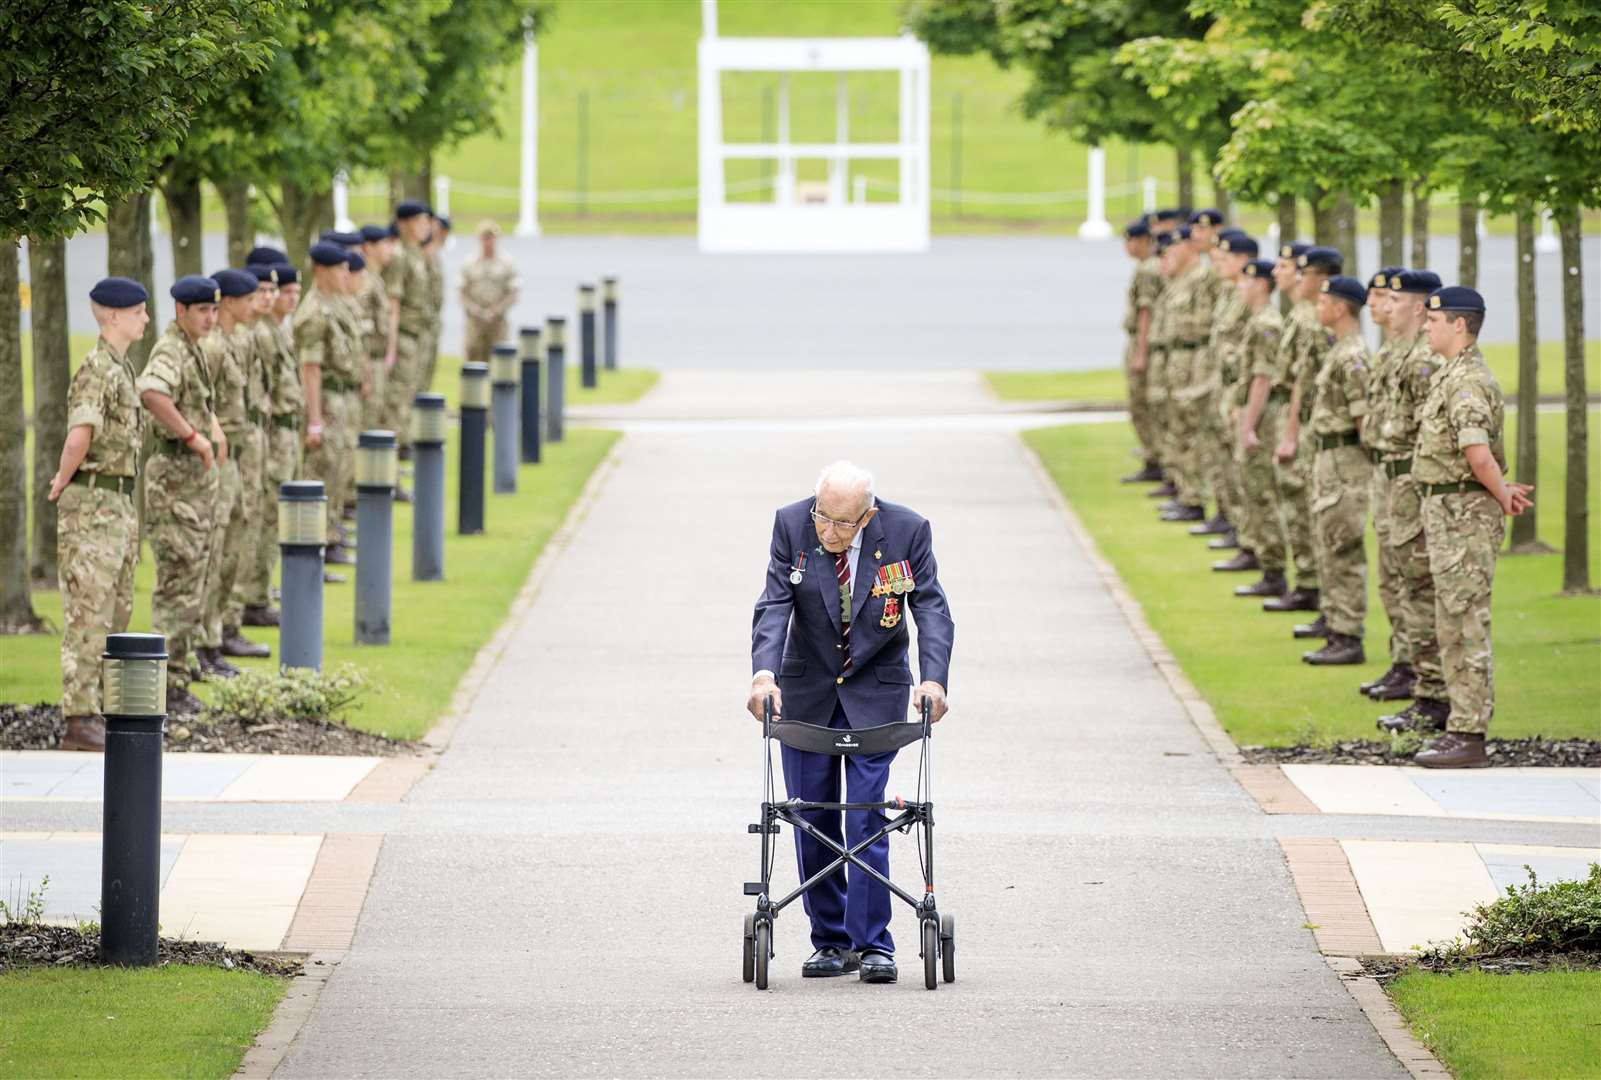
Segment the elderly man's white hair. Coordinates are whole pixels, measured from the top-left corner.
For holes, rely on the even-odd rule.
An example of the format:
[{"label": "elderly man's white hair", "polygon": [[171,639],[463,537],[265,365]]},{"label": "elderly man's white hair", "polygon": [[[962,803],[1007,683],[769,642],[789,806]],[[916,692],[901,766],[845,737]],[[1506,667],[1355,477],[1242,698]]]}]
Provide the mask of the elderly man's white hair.
[{"label": "elderly man's white hair", "polygon": [[816,481],[815,494],[820,498],[825,488],[843,492],[859,492],[863,498],[864,511],[872,506],[874,498],[874,477],[872,473],[846,460],[839,460],[823,468]]}]

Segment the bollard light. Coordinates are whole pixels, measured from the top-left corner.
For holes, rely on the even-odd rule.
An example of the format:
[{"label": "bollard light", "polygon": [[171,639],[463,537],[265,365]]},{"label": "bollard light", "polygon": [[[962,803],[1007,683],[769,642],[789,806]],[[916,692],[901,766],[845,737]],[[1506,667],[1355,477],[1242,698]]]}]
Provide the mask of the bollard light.
[{"label": "bollard light", "polygon": [[593,389],[597,386],[596,351],[596,318],[595,289],[594,285],[579,285],[579,295],[581,384],[586,389]]},{"label": "bollard light", "polygon": [[411,413],[414,481],[413,514],[412,581],[442,581],[444,564],[445,480],[444,446],[447,436],[446,402],[442,394],[429,392],[416,395]]},{"label": "bollard light", "polygon": [[461,372],[459,403],[461,408],[488,409],[490,402],[489,369],[487,364],[479,362],[467,362],[462,365]]},{"label": "bollard light", "polygon": [[398,441],[394,432],[376,429],[361,432],[358,437],[355,460],[355,480],[358,490],[362,488],[392,490],[396,486],[398,478]]},{"label": "bollard light", "polygon": [[616,276],[602,277],[603,326],[604,342],[604,368],[609,371],[617,369],[618,305],[618,280]]},{"label": "bollard light", "polygon": [[458,481],[458,534],[463,535],[481,534],[484,530],[484,504],[485,440],[490,393],[488,365],[478,362],[468,362],[461,366],[459,474]]},{"label": "bollard light", "polygon": [[492,386],[516,386],[520,381],[521,369],[517,348],[509,344],[498,344],[492,347],[489,376]]},{"label": "bollard light", "polygon": [[541,385],[541,328],[537,326],[523,326],[520,331],[521,355],[521,387],[519,427],[521,459],[524,463],[536,464],[540,462],[542,449]]},{"label": "bollard light", "polygon": [[320,670],[323,651],[323,579],[325,547],[327,532],[327,498],[323,483],[316,480],[293,480],[282,483],[279,490],[279,541],[281,560],[280,660],[282,667]]},{"label": "bollard light", "polygon": [[518,393],[522,365],[515,346],[508,344],[496,344],[491,351],[490,376],[492,385],[493,471],[493,491],[498,494],[509,494],[517,491],[517,470],[520,456],[519,413]]},{"label": "bollard light", "polygon": [[152,966],[158,959],[162,748],[166,710],[166,674],[168,654],[163,634],[124,633],[108,635],[102,661],[103,712],[107,727],[104,765],[101,896],[101,958],[104,963],[126,966]]},{"label": "bollard light", "polygon": [[322,481],[299,480],[285,482],[280,486],[279,503],[279,545],[322,546],[326,544],[327,528],[327,502]]},{"label": "bollard light", "polygon": [[356,451],[355,476],[357,491],[357,549],[354,639],[357,644],[388,644],[390,640],[392,563],[393,502],[398,470],[397,436],[391,431],[374,429],[359,433]]},{"label": "bollard light", "polygon": [[565,352],[566,320],[561,317],[548,317],[544,338],[547,373],[547,437],[552,442],[561,442],[564,437],[565,380]]}]

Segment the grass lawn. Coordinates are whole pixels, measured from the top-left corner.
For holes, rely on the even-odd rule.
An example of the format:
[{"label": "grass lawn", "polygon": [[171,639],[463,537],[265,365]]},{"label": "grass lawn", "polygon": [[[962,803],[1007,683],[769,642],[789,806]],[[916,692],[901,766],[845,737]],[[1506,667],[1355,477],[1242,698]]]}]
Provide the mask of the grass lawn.
[{"label": "grass lawn", "polygon": [[0,1074],[12,1077],[168,1077],[221,1078],[233,1074],[257,1034],[267,1026],[288,982],[256,973],[186,965],[142,969],[88,968],[28,968],[0,975]]},{"label": "grass lawn", "polygon": [[[1113,368],[1084,371],[1019,372],[986,372],[985,376],[998,397],[1011,401],[1121,402],[1126,400],[1126,383],[1122,370]],[[1564,380],[1561,342],[1541,342],[1538,366],[1539,390],[1542,395],[1562,395]],[[1510,402],[1517,392],[1517,352],[1515,344],[1494,344],[1484,346],[1486,358]],[[1586,386],[1591,394],[1601,393],[1601,340],[1593,340],[1586,343]]]},{"label": "grass lawn", "polygon": [[[1123,423],[1053,427],[1024,433],[1067,499],[1229,733],[1239,744],[1286,745],[1323,738],[1377,738],[1374,722],[1381,708],[1357,694],[1356,685],[1386,669],[1388,624],[1376,595],[1376,570],[1370,570],[1366,644],[1369,663],[1360,667],[1312,668],[1299,661],[1309,643],[1293,641],[1289,631],[1301,617],[1262,613],[1257,602],[1233,597],[1230,590],[1255,575],[1210,573],[1208,564],[1219,556],[1181,526],[1157,522],[1145,488],[1120,485],[1117,478],[1134,467],[1132,431]],[[1502,558],[1496,574],[1494,623],[1498,704],[1493,735],[1601,738],[1601,597],[1560,598],[1560,555]],[[1538,490],[1540,536],[1555,547],[1561,541],[1563,492],[1563,415],[1540,416],[1541,472]],[[1591,509],[1591,580],[1601,584],[1601,514]],[[1601,482],[1601,445],[1591,437],[1590,475]],[[1377,553],[1370,530],[1367,548],[1371,566]],[[1601,423],[1601,411],[1591,411],[1591,426]]]},{"label": "grass lawn", "polygon": [[1601,1023],[1597,1022],[1596,1003],[1601,1000],[1601,971],[1557,971],[1506,975],[1475,971],[1446,974],[1412,971],[1390,982],[1387,989],[1416,1034],[1459,1080],[1489,1080],[1493,1078],[1586,1078],[1601,1075]]}]

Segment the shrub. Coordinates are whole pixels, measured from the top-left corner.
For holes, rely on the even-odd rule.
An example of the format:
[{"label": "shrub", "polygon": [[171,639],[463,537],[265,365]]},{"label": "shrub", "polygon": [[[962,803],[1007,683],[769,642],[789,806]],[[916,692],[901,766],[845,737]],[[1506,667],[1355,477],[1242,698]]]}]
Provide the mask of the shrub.
[{"label": "shrub", "polygon": [[1483,957],[1502,957],[1561,952],[1601,951],[1601,863],[1591,863],[1587,879],[1540,884],[1533,869],[1526,866],[1528,884],[1508,886],[1505,897],[1475,907],[1464,931],[1466,943],[1457,942],[1442,953]]},{"label": "shrub", "polygon": [[284,720],[340,723],[339,714],[353,707],[368,685],[367,679],[355,665],[347,663],[327,672],[294,667],[278,672],[245,671],[235,678],[215,682],[215,703],[206,710],[208,722],[229,719],[255,724]]}]

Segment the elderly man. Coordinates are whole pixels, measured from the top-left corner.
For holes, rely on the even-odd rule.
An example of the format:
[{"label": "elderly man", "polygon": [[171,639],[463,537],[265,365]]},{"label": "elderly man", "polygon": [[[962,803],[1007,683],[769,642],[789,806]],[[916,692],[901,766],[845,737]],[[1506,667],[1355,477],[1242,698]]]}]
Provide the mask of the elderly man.
[{"label": "elderly man", "polygon": [[[872,474],[842,460],[822,470],[813,497],[781,507],[776,515],[764,590],[755,607],[752,637],[753,679],[747,709],[760,720],[765,699],[790,720],[838,728],[865,728],[897,721],[927,700],[936,721],[944,714],[954,627],[938,577],[929,522],[906,507],[875,500]],[[839,869],[805,893],[815,954],[803,964],[803,977],[836,976],[859,970],[862,982],[891,983],[896,980],[889,891],[865,874]],[[840,802],[842,763],[846,802],[882,802],[894,753],[837,757],[785,748],[781,754],[788,796],[808,801]],[[825,845],[796,832],[800,880],[805,881],[832,861]],[[822,833],[838,841],[842,836],[840,811],[812,811],[805,815]],[[909,660],[906,608],[917,622],[921,681],[914,690]],[[851,845],[866,840],[876,825],[864,813],[852,813],[844,825]],[[865,862],[888,876],[888,838],[866,849]]]}]

